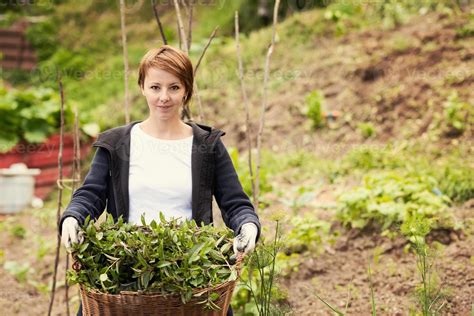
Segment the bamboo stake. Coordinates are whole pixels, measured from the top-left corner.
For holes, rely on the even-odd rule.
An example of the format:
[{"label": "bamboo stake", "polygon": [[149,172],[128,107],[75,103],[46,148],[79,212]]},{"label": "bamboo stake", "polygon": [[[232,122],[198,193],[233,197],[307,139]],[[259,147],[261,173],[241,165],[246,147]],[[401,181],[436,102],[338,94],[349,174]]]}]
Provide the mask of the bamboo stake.
[{"label": "bamboo stake", "polygon": [[[78,112],[76,107],[73,112],[75,117],[74,122],[74,126],[73,139],[74,137],[73,148],[74,156],[72,168],[72,174],[71,199],[72,199],[76,186],[80,181],[81,175],[80,177],[81,172],[80,161],[80,136],[78,118]],[[67,278],[67,268],[69,268],[69,262],[70,256],[69,252],[66,252],[66,263],[65,286],[65,298],[67,311],[67,315],[70,316],[69,295],[69,284]]]},{"label": "bamboo stake", "polygon": [[217,29],[218,31],[219,26],[216,26],[210,36],[207,43],[202,52],[195,67],[194,72],[194,76],[196,76],[197,71],[204,56],[206,52],[212,41],[216,35]]},{"label": "bamboo stake", "polygon": [[156,6],[156,0],[151,0],[152,7],[154,12],[155,18],[157,22],[158,26],[162,39],[164,45],[167,45],[167,41],[166,37],[164,33],[163,27],[160,20],[158,12]]},{"label": "bamboo stake", "polygon": [[246,132],[248,152],[248,159],[249,171],[251,182],[252,192],[254,205],[257,200],[255,186],[255,181],[253,173],[252,158],[252,154],[251,129],[250,122],[249,105],[244,79],[244,73],[242,60],[241,56],[239,36],[239,18],[238,11],[235,11],[235,31],[236,49],[238,62],[239,72],[239,76],[241,88],[242,95],[245,108],[246,116]]},{"label": "bamboo stake", "polygon": [[127,40],[126,36],[125,13],[125,5],[124,0],[120,0],[120,5],[121,27],[122,43],[123,49],[123,53],[124,73],[124,77],[125,99],[125,121],[127,125],[130,121],[129,106],[129,101],[130,97],[129,96],[128,82],[129,68],[128,61]]},{"label": "bamboo stake", "polygon": [[[183,51],[187,54],[189,54],[189,52],[186,40],[187,39],[184,28],[183,22],[181,16],[180,8],[179,4],[177,0],[173,0],[176,12],[178,25],[178,28],[181,40],[183,44]],[[120,0],[122,1],[124,0]]]},{"label": "bamboo stake", "polygon": [[255,207],[257,211],[259,204],[259,194],[260,176],[261,148],[263,131],[264,125],[264,117],[267,106],[267,95],[270,64],[271,55],[272,55],[275,43],[276,37],[276,26],[278,22],[278,11],[280,0],[276,0],[274,7],[273,18],[272,35],[272,39],[266,57],[264,72],[263,95],[261,108],[260,119],[259,127],[257,137],[257,151],[256,172],[256,176],[255,187],[257,200],[255,202]]},{"label": "bamboo stake", "polygon": [[[60,144],[58,156],[58,190],[57,213],[57,223],[59,226],[60,218],[60,214],[62,206],[62,196],[63,188],[61,184],[63,177],[63,154],[64,132],[64,95],[62,82],[60,74],[58,72],[57,79],[58,77],[59,90],[61,99],[60,112]],[[54,267],[52,288],[51,289],[51,297],[49,306],[48,311],[48,316],[52,315],[51,314],[55,296],[56,284],[57,273],[59,260],[60,246],[60,235],[58,232],[57,236],[56,251]]]}]

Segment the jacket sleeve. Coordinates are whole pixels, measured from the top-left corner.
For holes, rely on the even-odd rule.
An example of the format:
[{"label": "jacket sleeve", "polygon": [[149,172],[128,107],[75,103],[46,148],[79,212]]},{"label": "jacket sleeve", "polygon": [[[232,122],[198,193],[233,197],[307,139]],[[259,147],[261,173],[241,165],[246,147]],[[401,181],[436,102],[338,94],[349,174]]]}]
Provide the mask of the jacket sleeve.
[{"label": "jacket sleeve", "polygon": [[106,206],[109,177],[109,159],[107,150],[99,147],[96,152],[89,171],[85,178],[83,185],[75,191],[70,202],[62,216],[59,223],[59,233],[62,234],[62,224],[65,218],[71,216],[77,219],[80,225],[83,225],[87,216],[90,215],[91,219],[97,219],[103,212]]},{"label": "jacket sleeve", "polygon": [[214,185],[214,195],[221,212],[225,224],[233,230],[237,236],[242,226],[247,223],[253,223],[258,227],[257,241],[259,238],[261,229],[261,225],[259,219],[249,198],[244,191],[240,182],[237,174],[227,150],[220,138],[216,144],[216,161]]}]

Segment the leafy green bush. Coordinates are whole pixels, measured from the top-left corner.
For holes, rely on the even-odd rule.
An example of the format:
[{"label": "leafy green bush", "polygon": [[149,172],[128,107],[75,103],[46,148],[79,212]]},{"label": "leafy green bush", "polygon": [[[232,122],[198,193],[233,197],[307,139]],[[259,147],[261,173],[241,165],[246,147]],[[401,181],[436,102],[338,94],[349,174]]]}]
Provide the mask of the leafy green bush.
[{"label": "leafy green bush", "polygon": [[[89,289],[94,289],[107,293],[118,293],[122,290],[155,292],[165,294],[179,294],[184,304],[193,298],[193,289],[205,288],[218,285],[227,281],[236,279],[237,273],[234,266],[229,265],[230,258],[233,253],[232,248],[233,232],[228,229],[218,229],[209,225],[199,226],[193,221],[185,221],[180,223],[175,219],[167,221],[160,212],[160,225],[153,221],[148,226],[142,216],[142,226],[124,223],[122,217],[115,223],[110,213],[106,221],[100,224],[98,228],[87,218],[83,227],[85,239],[83,244],[73,244],[73,254],[81,268],[76,271],[68,270],[68,278],[71,283],[79,283]],[[204,303],[213,308],[212,302],[205,299]]]},{"label": "leafy green bush", "polygon": [[311,120],[313,128],[320,128],[323,124],[322,108],[324,101],[324,96],[322,92],[317,89],[309,94],[306,98],[307,110],[307,117]]},{"label": "leafy green bush", "polygon": [[299,216],[295,216],[291,218],[292,227],[285,236],[284,250],[287,255],[294,253],[302,253],[308,251],[314,252],[319,250],[319,248],[328,238],[330,231],[331,225],[328,221],[319,220],[308,214],[303,217]]},{"label": "leafy green bush", "polygon": [[34,48],[39,62],[43,61],[51,57],[56,51],[59,45],[59,42],[57,36],[58,32],[58,28],[52,19],[47,19],[47,20],[37,23],[31,25],[26,31],[26,37],[28,41]]},{"label": "leafy green bush", "polygon": [[[13,148],[18,142],[23,141],[30,143],[40,143],[46,140],[52,134],[59,132],[60,122],[60,98],[58,92],[47,88],[33,88],[24,90],[6,89],[0,85],[0,152],[6,152]],[[83,119],[80,119],[81,130],[88,136],[96,136],[98,131],[98,126],[94,123],[83,123]],[[71,108],[65,104],[65,117],[66,131],[71,130],[74,118]]]},{"label": "leafy green bush", "polygon": [[[20,90],[10,90],[8,91],[0,86],[0,120],[1,124],[0,135],[0,152],[5,152],[9,150],[18,142],[22,140],[32,143],[42,142],[58,128],[60,123],[60,112],[59,97],[53,90],[40,88],[36,89]],[[72,113],[68,111],[69,117]]]},{"label": "leafy green bush", "polygon": [[413,213],[434,220],[439,227],[453,227],[449,214],[446,210],[451,202],[449,197],[439,192],[437,181],[432,177],[407,174],[400,172],[390,171],[386,172],[371,173],[364,177],[362,185],[342,194],[338,198],[338,204],[337,218],[345,225],[356,228],[364,228],[371,225],[380,226],[385,230],[404,223]]},{"label": "leafy green bush", "polygon": [[439,191],[450,197],[454,202],[463,202],[468,200],[474,198],[474,168],[467,164],[463,165],[457,164],[449,164],[449,161],[444,167],[440,168],[438,173],[435,176],[439,184]]}]

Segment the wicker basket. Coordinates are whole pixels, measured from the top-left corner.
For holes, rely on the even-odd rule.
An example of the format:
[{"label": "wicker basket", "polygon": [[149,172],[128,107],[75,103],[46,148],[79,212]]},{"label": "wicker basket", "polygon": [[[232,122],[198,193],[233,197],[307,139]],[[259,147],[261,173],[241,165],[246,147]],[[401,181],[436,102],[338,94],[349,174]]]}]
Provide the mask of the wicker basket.
[{"label": "wicker basket", "polygon": [[[102,293],[95,290],[89,291],[80,285],[80,294],[82,302],[82,312],[84,316],[146,316],[158,315],[165,316],[226,316],[233,293],[237,280],[229,281],[212,288],[199,289],[194,293],[202,293],[199,298],[193,297],[188,303],[183,304],[179,295],[149,294],[142,294],[137,292],[123,291],[118,294],[112,294]],[[220,307],[220,310],[214,310],[204,309],[203,304],[197,304],[212,293],[217,293],[220,297],[213,302]],[[236,266],[239,277],[240,275],[240,267],[243,258],[239,255]]]}]

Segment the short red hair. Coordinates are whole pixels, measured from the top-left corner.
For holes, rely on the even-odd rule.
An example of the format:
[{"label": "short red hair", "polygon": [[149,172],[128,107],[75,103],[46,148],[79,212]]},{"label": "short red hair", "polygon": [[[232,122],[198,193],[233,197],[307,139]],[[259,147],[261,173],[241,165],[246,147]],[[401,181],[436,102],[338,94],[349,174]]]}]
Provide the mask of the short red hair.
[{"label": "short red hair", "polygon": [[144,82],[148,69],[153,67],[161,69],[170,73],[179,78],[185,89],[184,104],[188,104],[191,99],[193,92],[194,72],[192,64],[188,56],[183,51],[168,45],[164,45],[159,48],[154,48],[148,51],[142,58],[139,65],[139,69],[138,84],[140,88],[144,88]]}]

